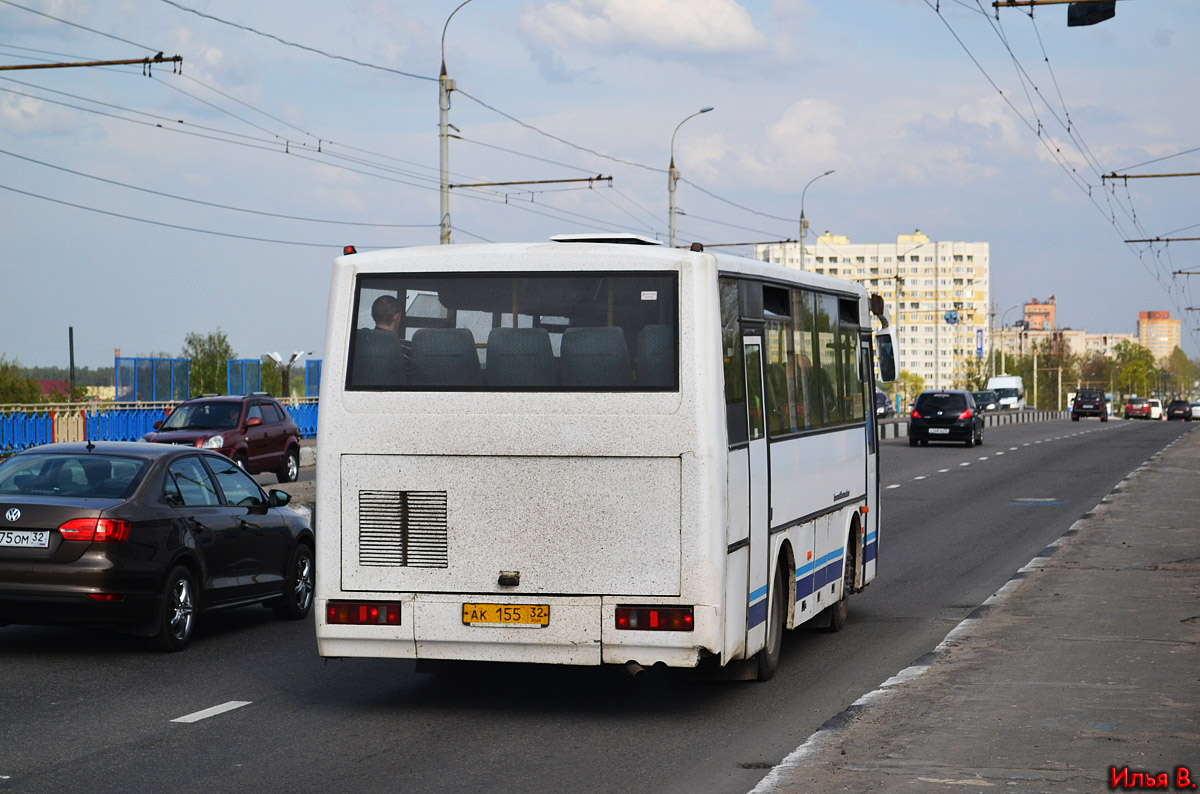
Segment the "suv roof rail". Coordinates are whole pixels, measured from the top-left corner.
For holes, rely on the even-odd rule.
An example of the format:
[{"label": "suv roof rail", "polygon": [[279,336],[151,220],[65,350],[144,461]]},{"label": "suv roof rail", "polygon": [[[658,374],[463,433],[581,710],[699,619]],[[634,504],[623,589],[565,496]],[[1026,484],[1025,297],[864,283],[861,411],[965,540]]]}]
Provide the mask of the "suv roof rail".
[{"label": "suv roof rail", "polygon": [[273,397],[273,394],[267,391],[256,391],[251,393],[251,396],[262,396]]}]

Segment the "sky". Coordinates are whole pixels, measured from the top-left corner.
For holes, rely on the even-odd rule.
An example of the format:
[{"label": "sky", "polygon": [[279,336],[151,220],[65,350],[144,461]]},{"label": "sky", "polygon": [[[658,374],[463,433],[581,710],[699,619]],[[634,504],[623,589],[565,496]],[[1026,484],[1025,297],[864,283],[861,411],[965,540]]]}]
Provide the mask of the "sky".
[{"label": "sky", "polygon": [[112,366],[114,356],[180,355],[187,333],[224,332],[238,357],[255,358],[272,351],[321,358],[332,261],[348,243],[362,249],[439,244],[438,74],[443,53],[451,79],[451,184],[612,177],[599,181],[451,189],[452,243],[541,241],[555,234],[622,231],[667,239],[670,143],[679,172],[677,242],[731,243],[796,239],[802,191],[811,244],[826,229],[856,242],[891,242],[918,229],[935,241],[989,242],[996,316],[1032,298],[1056,298],[1060,326],[1133,334],[1139,311],[1166,310],[1183,319],[1183,349],[1194,359],[1200,350],[1200,290],[1183,271],[1200,271],[1200,242],[1162,239],[1200,236],[1200,177],[1108,179],[1103,176],[1200,172],[1200,6],[1193,0],[1119,1],[1114,20],[1068,29],[1063,5],[995,10],[983,0],[474,0],[288,0],[0,0],[0,66],[183,56],[181,71],[168,64],[0,71],[0,295],[0,355],[26,366],[67,366],[72,327],[77,366]]}]

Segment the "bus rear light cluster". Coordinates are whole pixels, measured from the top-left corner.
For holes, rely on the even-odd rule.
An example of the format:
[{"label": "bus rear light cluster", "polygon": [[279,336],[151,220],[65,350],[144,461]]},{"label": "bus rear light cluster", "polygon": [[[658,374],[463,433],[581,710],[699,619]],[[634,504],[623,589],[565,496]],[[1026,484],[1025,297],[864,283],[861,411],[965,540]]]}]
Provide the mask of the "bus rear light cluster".
[{"label": "bus rear light cluster", "polygon": [[693,607],[689,606],[685,607],[619,607],[615,611],[617,629],[649,631],[692,631],[694,627]]},{"label": "bus rear light cluster", "polygon": [[371,602],[329,601],[326,605],[326,623],[348,625],[384,625],[395,626],[400,625],[400,604],[391,602]]}]

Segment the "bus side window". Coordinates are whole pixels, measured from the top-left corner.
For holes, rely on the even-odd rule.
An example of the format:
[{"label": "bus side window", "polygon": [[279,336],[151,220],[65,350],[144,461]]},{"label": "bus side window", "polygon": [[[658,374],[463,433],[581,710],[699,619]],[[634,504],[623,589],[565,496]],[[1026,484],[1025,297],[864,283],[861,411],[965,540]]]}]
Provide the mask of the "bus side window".
[{"label": "bus side window", "polygon": [[864,421],[864,386],[858,361],[858,341],[859,333],[857,300],[839,299],[839,349],[841,353],[841,393],[843,397],[844,420],[849,423]]},{"label": "bus side window", "polygon": [[795,359],[795,391],[798,422],[799,429],[810,429],[822,427],[816,384],[817,383],[812,358],[814,343],[812,336],[813,310],[814,295],[810,292],[797,289],[792,291]]},{"label": "bus side window", "polygon": [[838,320],[838,300],[834,295],[817,294],[816,299],[817,309],[815,327],[815,334],[817,345],[817,356],[814,360],[825,426],[830,427],[844,424],[842,381],[840,374],[841,363],[839,355]]},{"label": "bus side window", "polygon": [[739,316],[740,308],[737,282],[731,279],[722,279],[718,282],[722,328],[722,351],[728,442],[732,446],[749,441],[742,339]]}]

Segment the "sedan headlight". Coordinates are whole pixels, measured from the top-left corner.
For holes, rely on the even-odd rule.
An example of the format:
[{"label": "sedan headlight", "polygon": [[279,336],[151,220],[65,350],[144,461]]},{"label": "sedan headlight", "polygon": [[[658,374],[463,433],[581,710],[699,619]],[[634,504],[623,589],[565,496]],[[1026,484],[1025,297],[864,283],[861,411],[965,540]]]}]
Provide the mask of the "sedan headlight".
[{"label": "sedan headlight", "polygon": [[216,435],[205,439],[201,447],[204,449],[221,449],[224,445],[224,439],[222,435]]}]

